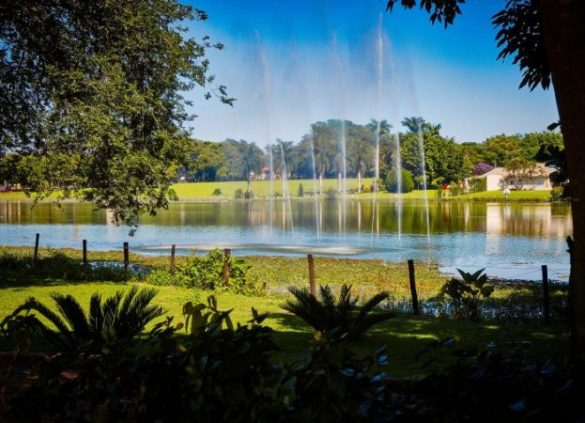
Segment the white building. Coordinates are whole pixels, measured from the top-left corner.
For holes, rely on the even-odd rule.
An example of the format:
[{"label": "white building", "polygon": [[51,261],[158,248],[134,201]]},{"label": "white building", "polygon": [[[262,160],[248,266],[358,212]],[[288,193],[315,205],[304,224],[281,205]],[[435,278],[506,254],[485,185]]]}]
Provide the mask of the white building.
[{"label": "white building", "polygon": [[542,165],[544,164],[537,163],[534,167],[515,171],[507,170],[502,167],[497,167],[486,173],[469,179],[481,179],[485,178],[486,182],[486,190],[489,191],[501,190],[507,188],[513,190],[552,190],[552,185],[550,181],[550,176],[556,169]]}]

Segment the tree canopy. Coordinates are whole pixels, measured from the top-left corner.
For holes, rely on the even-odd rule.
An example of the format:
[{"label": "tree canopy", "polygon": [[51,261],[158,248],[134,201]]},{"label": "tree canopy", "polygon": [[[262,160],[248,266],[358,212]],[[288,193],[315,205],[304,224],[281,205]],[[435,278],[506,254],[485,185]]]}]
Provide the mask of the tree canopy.
[{"label": "tree canopy", "polygon": [[[189,118],[183,93],[197,86],[208,88],[213,81],[205,54],[208,48],[222,48],[221,44],[212,44],[206,37],[198,41],[188,37],[184,22],[206,20],[206,13],[172,0],[137,1],[99,0],[88,2],[77,0],[0,2],[0,158],[13,164],[17,179],[29,190],[43,196],[58,188],[66,195],[74,194],[114,211],[115,218],[125,220],[136,216],[143,211],[155,213],[157,208],[166,206],[169,194],[169,174],[185,157],[188,136],[183,126]],[[208,98],[215,94],[222,101],[229,104],[233,102],[222,85],[205,93]]]}]

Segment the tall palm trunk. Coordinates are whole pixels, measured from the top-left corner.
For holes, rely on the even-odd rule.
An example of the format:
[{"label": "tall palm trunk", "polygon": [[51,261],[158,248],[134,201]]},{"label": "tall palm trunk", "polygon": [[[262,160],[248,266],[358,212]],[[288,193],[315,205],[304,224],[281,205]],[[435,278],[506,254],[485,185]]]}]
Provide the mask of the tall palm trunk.
[{"label": "tall palm trunk", "polygon": [[574,246],[571,263],[570,287],[572,330],[572,351],[577,373],[582,379],[585,375],[585,161],[585,0],[538,0],[541,14],[547,54],[564,138],[572,204]]}]

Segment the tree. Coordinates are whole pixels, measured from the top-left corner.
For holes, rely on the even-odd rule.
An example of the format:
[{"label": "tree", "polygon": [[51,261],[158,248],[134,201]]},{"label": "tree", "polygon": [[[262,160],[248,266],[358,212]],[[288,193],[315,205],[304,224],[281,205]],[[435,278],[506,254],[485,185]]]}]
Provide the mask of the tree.
[{"label": "tree", "polygon": [[[401,125],[405,126],[411,134],[412,133],[417,133],[422,130],[424,123],[425,125],[425,120],[421,117],[406,117],[408,118],[404,118],[401,122]],[[439,127],[440,129],[440,124]]]},{"label": "tree", "polygon": [[[579,0],[509,0],[504,9],[493,17],[493,24],[500,29],[496,36],[500,52],[499,58],[512,57],[514,63],[519,65],[522,72],[521,87],[527,86],[531,89],[541,86],[546,89],[553,85],[560,118],[559,122],[565,143],[567,167],[571,182],[573,229],[573,241],[570,245],[571,263],[570,285],[573,357],[578,376],[585,379],[585,225],[582,220],[585,213],[585,149],[581,145],[585,137],[585,77],[585,42],[585,1]],[[429,13],[431,22],[439,22],[447,26],[453,23],[465,0],[388,0],[387,7],[390,11],[398,2],[408,9],[420,5]]]},{"label": "tree", "polygon": [[[204,58],[206,49],[223,46],[210,43],[206,37],[199,41],[187,37],[188,29],[180,24],[187,20],[205,21],[206,16],[203,12],[172,0],[145,1],[99,0],[88,2],[77,0],[0,2],[0,156],[10,153],[19,157],[19,181],[29,190],[45,196],[56,189],[63,189],[65,196],[75,194],[102,207],[112,209],[116,220],[132,219],[144,211],[154,214],[157,209],[168,205],[170,173],[184,157],[188,138],[183,125],[189,118],[182,93],[197,86],[207,86],[214,80],[208,73],[209,62]],[[223,102],[232,103],[222,85],[207,95],[216,94]]]},{"label": "tree", "polygon": [[188,147],[185,169],[188,174],[196,181],[215,181],[224,178],[227,174],[227,161],[221,144],[214,142],[193,140]]},{"label": "tree", "polygon": [[250,194],[250,185],[252,174],[258,171],[265,161],[264,158],[264,152],[254,143],[249,143],[245,140],[241,140],[238,145],[238,166],[241,171],[241,177],[247,181],[247,193]]},{"label": "tree", "polygon": [[328,122],[318,122],[311,125],[311,130],[313,138],[314,149],[316,168],[319,177],[333,176],[335,172],[335,157],[337,150],[337,140],[334,128],[331,127]]},{"label": "tree", "polygon": [[397,173],[396,169],[391,169],[387,174],[385,181],[385,187],[388,192],[395,193],[406,193],[411,192],[414,188],[414,181],[412,176],[410,172],[405,169],[401,169],[401,179],[400,184],[397,177]]},{"label": "tree", "polygon": [[488,156],[489,160],[488,161],[491,165],[505,167],[509,161],[522,155],[520,140],[520,136],[516,135],[509,136],[511,135],[500,134],[489,138],[485,141],[485,147],[484,154]]}]

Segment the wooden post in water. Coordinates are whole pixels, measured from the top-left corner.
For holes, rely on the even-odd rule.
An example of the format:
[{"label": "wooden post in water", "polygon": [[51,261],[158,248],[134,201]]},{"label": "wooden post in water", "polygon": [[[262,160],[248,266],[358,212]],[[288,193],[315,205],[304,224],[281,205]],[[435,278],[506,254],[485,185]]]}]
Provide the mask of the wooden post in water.
[{"label": "wooden post in water", "polygon": [[224,260],[223,265],[222,278],[224,286],[226,286],[229,284],[230,272],[230,267],[229,263],[231,255],[231,249],[226,248],[225,250],[224,248]]},{"label": "wooden post in water", "polygon": [[83,239],[85,240],[82,240],[82,255],[83,265],[87,265],[88,264],[87,255],[87,240]]},{"label": "wooden post in water", "polygon": [[410,288],[411,293],[412,301],[413,314],[417,316],[419,315],[419,306],[418,297],[416,289],[414,262],[413,260],[408,260],[408,268]]},{"label": "wooden post in water", "polygon": [[315,297],[316,293],[316,283],[315,279],[314,262],[314,258],[312,254],[307,254],[309,273],[309,289],[311,296]]},{"label": "wooden post in water", "polygon": [[129,264],[129,246],[128,242],[124,242],[123,245],[124,264],[125,271],[126,270],[128,270]]},{"label": "wooden post in water", "polygon": [[543,298],[543,310],[544,320],[546,324],[550,323],[550,308],[549,289],[548,270],[547,265],[542,265],[542,276]]},{"label": "wooden post in water", "polygon": [[176,245],[174,244],[172,244],[171,248],[171,252],[170,263],[169,272],[172,273],[175,271],[175,261]]},{"label": "wooden post in water", "polygon": [[38,233],[36,233],[35,239],[35,243],[33,260],[36,261],[37,261],[38,257],[39,246],[40,234]]}]

